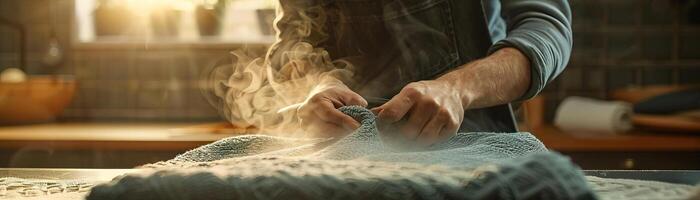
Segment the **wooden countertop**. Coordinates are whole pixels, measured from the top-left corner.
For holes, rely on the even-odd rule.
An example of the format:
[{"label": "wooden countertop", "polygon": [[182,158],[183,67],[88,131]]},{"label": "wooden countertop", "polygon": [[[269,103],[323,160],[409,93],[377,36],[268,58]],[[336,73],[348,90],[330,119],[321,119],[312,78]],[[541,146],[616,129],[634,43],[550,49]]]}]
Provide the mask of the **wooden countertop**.
[{"label": "wooden countertop", "polygon": [[126,173],[138,171],[140,169],[88,169],[66,168],[0,168],[0,177],[12,177],[28,179],[37,179],[60,180],[68,180],[72,179],[77,180],[88,180],[97,182],[104,181],[109,181],[115,177]]},{"label": "wooden countertop", "polygon": [[[55,149],[86,149],[90,150],[99,149],[124,150],[162,151],[179,151],[191,149],[225,137],[249,133],[251,129],[234,129],[226,126],[222,123],[211,123],[207,124],[197,123],[56,123],[50,124],[0,127],[0,149],[17,149],[29,146],[46,146]],[[653,133],[638,131],[615,135],[585,134],[587,137],[564,133],[555,127],[547,125],[530,131],[550,149],[560,151],[700,151],[700,134],[695,135],[689,134],[684,135],[672,134]]]},{"label": "wooden countertop", "polygon": [[531,130],[532,134],[542,141],[549,149],[560,151],[700,151],[700,133],[694,135],[690,134],[680,135],[682,134],[673,134],[655,133],[640,131],[634,131],[614,135],[588,134],[584,133],[568,134],[552,126],[545,126]]},{"label": "wooden countertop", "polygon": [[221,123],[204,124],[200,123],[56,123],[52,124],[46,124],[0,127],[0,149],[12,149],[21,148],[28,145],[47,145],[59,149],[108,149],[131,150],[186,150],[223,138],[238,134],[246,133],[247,129],[222,129]]},{"label": "wooden countertop", "polygon": [[[81,169],[59,168],[0,168],[0,178],[5,177],[11,177],[35,180],[49,181],[56,180],[78,180],[93,184],[98,184],[110,181],[115,177],[128,173],[136,171],[140,169]],[[85,199],[88,193],[87,191],[79,192],[61,192],[48,195],[44,194],[24,196],[13,192],[8,193],[5,190],[6,194],[0,195],[0,199],[34,200],[57,199]]]}]

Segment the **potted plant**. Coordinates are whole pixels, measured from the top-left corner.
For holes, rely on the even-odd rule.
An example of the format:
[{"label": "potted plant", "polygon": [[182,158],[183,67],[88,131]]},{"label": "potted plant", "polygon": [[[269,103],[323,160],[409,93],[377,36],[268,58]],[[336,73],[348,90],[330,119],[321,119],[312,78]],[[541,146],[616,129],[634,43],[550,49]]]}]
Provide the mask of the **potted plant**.
[{"label": "potted plant", "polygon": [[123,35],[127,32],[131,22],[133,14],[131,12],[123,2],[118,0],[97,0],[97,6],[93,12],[94,24],[94,28],[96,36],[112,36]]},{"label": "potted plant", "polygon": [[273,22],[276,16],[275,10],[274,7],[274,1],[265,1],[264,6],[256,10],[257,15],[258,19],[258,23],[262,34],[267,36],[268,35],[273,35],[274,33]]},{"label": "potted plant", "polygon": [[155,36],[168,37],[173,37],[178,36],[181,11],[175,8],[170,4],[161,4],[151,11],[150,16],[150,20],[153,33]]},{"label": "potted plant", "polygon": [[197,0],[197,5],[195,9],[196,20],[200,36],[215,36],[219,34],[221,29],[221,19],[225,10],[227,2],[226,0]]}]

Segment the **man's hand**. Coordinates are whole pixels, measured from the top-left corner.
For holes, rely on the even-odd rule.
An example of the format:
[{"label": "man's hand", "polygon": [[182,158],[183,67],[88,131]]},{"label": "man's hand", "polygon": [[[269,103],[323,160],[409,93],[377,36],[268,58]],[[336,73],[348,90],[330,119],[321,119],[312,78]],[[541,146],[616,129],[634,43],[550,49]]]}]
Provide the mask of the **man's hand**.
[{"label": "man's hand", "polygon": [[518,50],[514,48],[502,48],[485,58],[468,63],[433,80],[412,83],[403,88],[401,92],[385,104],[372,110],[379,115],[380,122],[389,123],[393,126],[399,127],[399,131],[410,139],[415,139],[424,144],[432,144],[455,134],[462,122],[465,109],[481,108],[508,103],[522,96],[527,90],[530,84],[530,66],[528,58]]},{"label": "man's hand", "polygon": [[306,131],[317,136],[326,137],[331,137],[335,135],[344,135],[359,127],[359,123],[351,117],[336,109],[343,106],[356,105],[367,107],[367,102],[361,96],[351,90],[347,86],[337,83],[317,87],[307,99],[300,106],[297,111],[298,116],[301,127]]},{"label": "man's hand", "polygon": [[460,96],[450,83],[442,80],[430,80],[411,83],[402,89],[399,93],[386,103],[371,110],[378,114],[379,123],[397,127],[399,132],[406,138],[427,146],[450,137],[456,133],[463,119],[464,109]]}]

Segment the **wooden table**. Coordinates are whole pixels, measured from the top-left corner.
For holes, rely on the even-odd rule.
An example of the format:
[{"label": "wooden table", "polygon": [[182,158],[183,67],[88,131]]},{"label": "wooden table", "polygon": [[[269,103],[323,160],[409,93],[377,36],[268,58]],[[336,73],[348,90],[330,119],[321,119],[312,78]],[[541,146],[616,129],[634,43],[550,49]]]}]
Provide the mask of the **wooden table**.
[{"label": "wooden table", "polygon": [[0,177],[12,177],[30,179],[66,180],[74,179],[95,181],[97,182],[104,181],[109,181],[115,177],[126,173],[138,171],[138,169],[87,169],[65,168],[0,168]]},{"label": "wooden table", "polygon": [[219,139],[239,134],[243,134],[252,131],[248,129],[238,129],[227,126],[223,123],[62,123],[0,127],[0,167],[40,167],[119,168],[129,168],[147,163],[168,159],[186,151]]},{"label": "wooden table", "polygon": [[[0,178],[5,177],[12,177],[33,180],[31,179],[48,180],[80,180],[93,185],[107,182],[120,175],[131,172],[137,171],[139,169],[70,169],[48,168],[0,168]],[[53,194],[47,197],[45,194],[34,196],[25,197],[15,193],[10,193],[5,196],[0,195],[0,199],[36,200],[51,199],[72,199],[84,199],[88,192],[70,192]]]},{"label": "wooden table", "polygon": [[0,127],[0,149],[16,149],[28,146],[44,145],[57,149],[103,149],[126,150],[171,151],[187,150],[229,136],[245,133],[246,129],[223,128],[221,123],[211,123],[207,124],[197,123],[55,123],[33,125]]},{"label": "wooden table", "polygon": [[625,133],[606,135],[591,133],[568,133],[551,126],[544,126],[530,131],[550,149],[557,151],[569,156],[584,169],[671,169],[675,170],[682,169],[700,169],[700,134],[686,134],[656,133],[641,131],[633,131]]},{"label": "wooden table", "polygon": [[544,126],[544,127],[532,129],[532,133],[546,145],[550,149],[561,151],[700,151],[700,133],[695,135],[681,134],[668,134],[639,131],[633,131],[626,133],[608,135],[592,133],[569,133],[562,131],[555,127],[551,126]]},{"label": "wooden table", "polygon": [[[101,168],[129,168],[143,164],[168,159],[188,150],[222,138],[251,131],[247,129],[234,129],[221,123],[204,124],[198,123],[60,123],[37,125],[0,127],[0,167],[58,167]],[[544,126],[530,131],[550,149],[566,154],[585,169],[700,169],[700,135],[661,134],[636,131],[617,135],[577,137],[551,126]]]}]

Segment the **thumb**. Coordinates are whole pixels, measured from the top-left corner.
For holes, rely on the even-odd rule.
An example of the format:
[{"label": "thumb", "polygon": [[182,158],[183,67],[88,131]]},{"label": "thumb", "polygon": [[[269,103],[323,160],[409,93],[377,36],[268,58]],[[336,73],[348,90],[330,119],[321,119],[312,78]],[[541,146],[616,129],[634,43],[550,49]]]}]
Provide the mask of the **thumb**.
[{"label": "thumb", "polygon": [[363,97],[356,93],[351,91],[348,91],[346,94],[342,95],[341,94],[341,99],[346,106],[355,105],[365,107],[367,107],[368,103]]},{"label": "thumb", "polygon": [[380,107],[374,107],[376,108],[371,108],[370,110],[374,115],[378,115],[382,110],[382,108]]},{"label": "thumb", "polygon": [[402,93],[399,93],[386,103],[376,108],[379,112],[378,113],[378,118],[386,122],[392,123],[400,120],[409,112],[415,102]]}]

